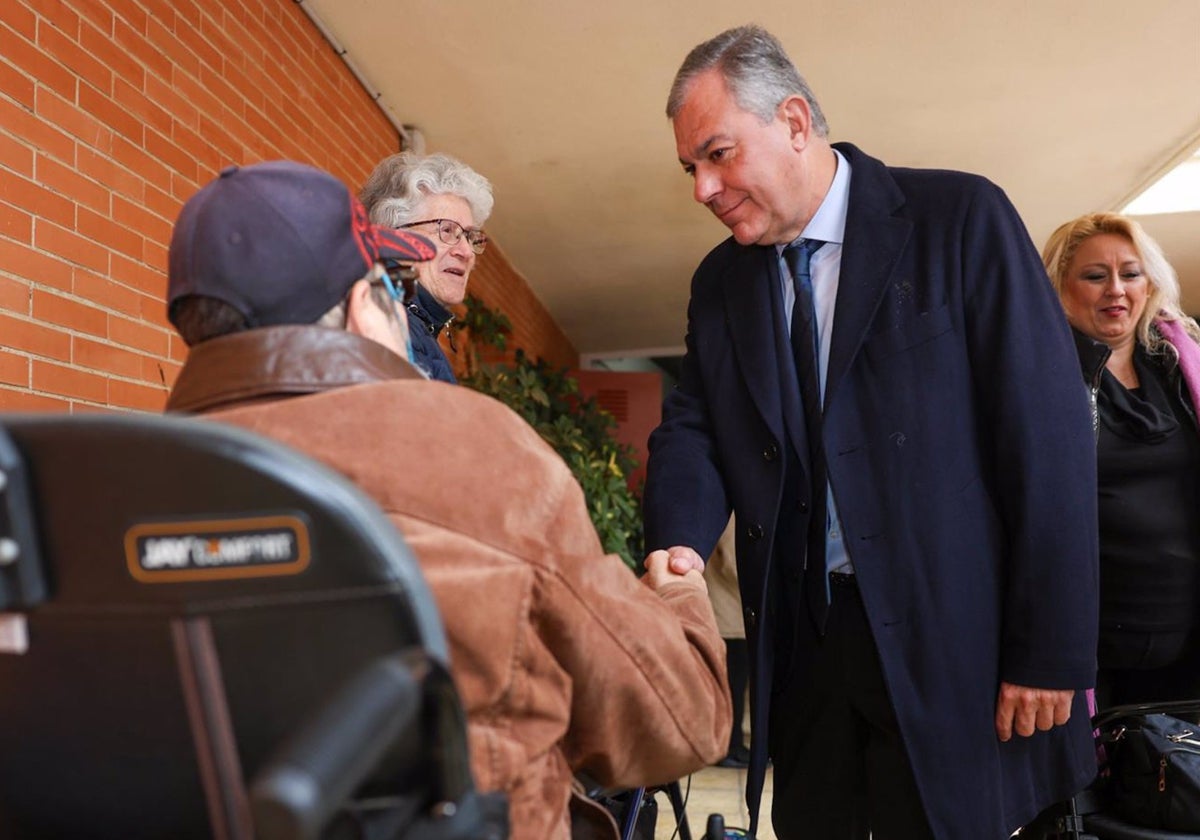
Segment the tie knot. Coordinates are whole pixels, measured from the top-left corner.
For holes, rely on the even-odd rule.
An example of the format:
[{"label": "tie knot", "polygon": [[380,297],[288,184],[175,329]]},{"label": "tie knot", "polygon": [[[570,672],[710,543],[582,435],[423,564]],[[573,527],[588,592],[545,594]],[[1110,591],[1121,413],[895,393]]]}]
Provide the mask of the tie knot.
[{"label": "tie knot", "polygon": [[799,277],[808,278],[810,274],[809,267],[811,256],[826,243],[820,240],[812,239],[802,239],[791,244],[784,249],[784,258],[794,278]]}]

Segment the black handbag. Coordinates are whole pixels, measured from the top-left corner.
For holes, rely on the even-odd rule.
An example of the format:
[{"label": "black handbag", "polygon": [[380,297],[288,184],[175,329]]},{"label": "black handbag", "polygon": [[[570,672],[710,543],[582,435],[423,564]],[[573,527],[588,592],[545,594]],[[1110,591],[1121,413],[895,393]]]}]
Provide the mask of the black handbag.
[{"label": "black handbag", "polygon": [[1183,832],[1200,832],[1200,725],[1163,713],[1142,712],[1118,717],[1101,727],[1100,739],[1106,753],[1108,770],[1107,793],[1112,811],[1126,821],[1144,827]]}]

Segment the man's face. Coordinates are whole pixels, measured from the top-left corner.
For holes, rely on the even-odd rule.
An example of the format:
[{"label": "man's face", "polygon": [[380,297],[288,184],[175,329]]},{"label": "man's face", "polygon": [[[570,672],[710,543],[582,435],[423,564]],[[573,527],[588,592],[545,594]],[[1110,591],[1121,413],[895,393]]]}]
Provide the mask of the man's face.
[{"label": "man's face", "polygon": [[803,176],[801,153],[807,137],[790,123],[782,106],[772,120],[765,124],[755,115],[739,107],[718,70],[710,70],[693,79],[684,102],[673,123],[680,162],[694,180],[694,199],[708,207],[730,230],[738,243],[767,245],[792,241],[804,228],[803,191],[797,187]]}]

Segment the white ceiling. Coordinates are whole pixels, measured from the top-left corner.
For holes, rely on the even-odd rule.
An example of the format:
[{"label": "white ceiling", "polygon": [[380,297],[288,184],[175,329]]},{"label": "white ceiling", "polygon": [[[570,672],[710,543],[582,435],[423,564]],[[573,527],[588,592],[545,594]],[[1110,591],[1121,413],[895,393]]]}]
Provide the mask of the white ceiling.
[{"label": "white ceiling", "polygon": [[[693,2],[546,0],[299,0],[318,18],[398,122],[419,126],[429,150],[459,156],[493,181],[498,202],[487,228],[582,354],[681,346],[691,272],[706,252],[727,235],[723,226],[691,198],[690,181],[680,170],[663,105],[674,73],[690,48],[730,26],[758,22],[778,36],[818,96],[835,140],[849,140],[890,164],[962,169],[986,175],[1004,188],[1022,214],[1038,249],[1056,225],[1089,210],[1118,209],[1174,160],[1200,144],[1200,0],[912,0],[858,4],[844,0]],[[1141,218],[1179,271],[1190,311],[1200,312],[1200,213]]]}]

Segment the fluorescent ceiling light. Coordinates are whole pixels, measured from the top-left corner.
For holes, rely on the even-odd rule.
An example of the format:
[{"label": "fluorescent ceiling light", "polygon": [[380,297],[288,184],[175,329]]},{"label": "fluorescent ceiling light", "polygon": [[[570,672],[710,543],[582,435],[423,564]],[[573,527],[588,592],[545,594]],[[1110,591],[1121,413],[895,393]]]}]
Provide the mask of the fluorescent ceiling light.
[{"label": "fluorescent ceiling light", "polygon": [[1148,215],[1200,211],[1200,149],[1169,171],[1138,196],[1123,209],[1122,213],[1132,215]]}]

